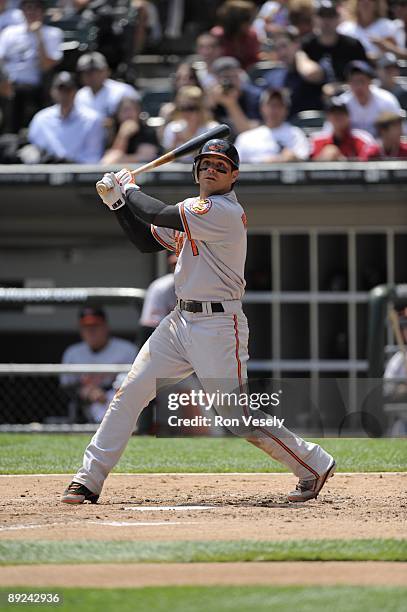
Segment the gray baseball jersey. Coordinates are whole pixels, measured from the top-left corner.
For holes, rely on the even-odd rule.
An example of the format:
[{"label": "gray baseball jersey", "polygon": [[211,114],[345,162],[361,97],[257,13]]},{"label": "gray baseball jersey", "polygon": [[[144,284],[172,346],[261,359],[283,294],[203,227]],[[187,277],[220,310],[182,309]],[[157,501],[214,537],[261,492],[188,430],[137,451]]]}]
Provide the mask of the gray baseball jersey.
[{"label": "gray baseball jersey", "polygon": [[160,227],[152,226],[152,234],[164,247],[177,253],[178,259],[174,277],[176,296],[184,300],[209,301],[218,302],[232,300],[241,300],[245,288],[244,269],[247,248],[246,229],[246,217],[243,209],[237,200],[235,193],[232,191],[224,195],[215,195],[202,201],[197,197],[188,199],[178,204],[185,232]]}]

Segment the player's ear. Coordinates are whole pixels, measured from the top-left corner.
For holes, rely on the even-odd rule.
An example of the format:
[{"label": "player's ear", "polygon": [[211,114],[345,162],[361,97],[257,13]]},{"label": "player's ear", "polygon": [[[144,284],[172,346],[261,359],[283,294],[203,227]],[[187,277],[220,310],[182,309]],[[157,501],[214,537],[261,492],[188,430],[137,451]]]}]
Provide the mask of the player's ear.
[{"label": "player's ear", "polygon": [[232,177],[233,183],[236,182],[237,179],[239,175],[239,170],[235,169],[233,170],[232,171]]}]

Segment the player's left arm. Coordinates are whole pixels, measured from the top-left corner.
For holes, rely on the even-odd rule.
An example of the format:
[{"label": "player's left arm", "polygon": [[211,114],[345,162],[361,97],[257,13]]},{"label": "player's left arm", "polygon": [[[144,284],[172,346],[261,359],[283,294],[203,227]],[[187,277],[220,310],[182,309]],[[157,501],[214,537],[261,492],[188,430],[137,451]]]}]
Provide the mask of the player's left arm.
[{"label": "player's left arm", "polygon": [[105,174],[103,178],[111,187],[108,192],[101,197],[104,203],[114,210],[118,209],[125,205],[127,205],[134,215],[146,223],[155,225],[159,227],[171,228],[180,231],[184,231],[183,226],[178,208],[174,206],[168,205],[157,199],[147,195],[141,192],[140,187],[135,184],[133,176],[128,170],[124,169],[116,174],[112,172]]}]

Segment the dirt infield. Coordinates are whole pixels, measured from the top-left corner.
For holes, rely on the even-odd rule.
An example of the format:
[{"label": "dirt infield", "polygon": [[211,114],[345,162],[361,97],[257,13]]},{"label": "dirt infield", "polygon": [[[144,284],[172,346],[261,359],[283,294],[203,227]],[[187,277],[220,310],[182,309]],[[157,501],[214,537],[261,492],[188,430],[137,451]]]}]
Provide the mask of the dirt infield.
[{"label": "dirt infield", "polygon": [[[60,495],[70,480],[70,476],[0,476],[0,540],[69,540],[74,539],[135,541],[214,540],[271,540],[377,538],[405,538],[407,531],[407,473],[373,473],[369,474],[338,474],[326,484],[318,500],[296,505],[287,503],[284,495],[295,486],[295,477],[287,474],[184,474],[110,475],[98,505],[69,506],[60,502]],[[317,562],[291,563],[261,563],[261,571],[256,569],[257,563],[235,564],[160,564],[160,571],[152,564],[143,564],[141,573],[134,565],[34,566],[0,567],[0,585],[24,584],[28,586],[78,585],[87,586],[137,586],[155,584],[179,584],[180,575],[185,584],[376,584],[380,575],[380,584],[406,584],[407,563],[375,563],[374,567],[369,563],[323,563],[324,572]]]},{"label": "dirt infield", "polygon": [[406,586],[407,563],[366,562],[252,562],[250,563],[193,563],[127,564],[93,564],[76,566],[62,565],[46,565],[30,566],[0,567],[0,586],[57,587],[131,588],[149,586],[200,585],[206,586],[219,585],[315,585]]},{"label": "dirt infield", "polygon": [[[45,539],[59,540],[77,538],[108,540],[231,540],[242,539],[275,540],[317,538],[339,539],[348,538],[406,538],[407,529],[407,473],[338,474],[326,484],[319,498],[303,504],[288,504],[284,495],[295,486],[295,477],[287,474],[232,474],[110,475],[98,505],[69,506],[60,502],[60,495],[70,480],[70,476],[18,476],[0,477],[1,539]],[[190,508],[162,509],[163,506],[204,506],[209,508]]]}]

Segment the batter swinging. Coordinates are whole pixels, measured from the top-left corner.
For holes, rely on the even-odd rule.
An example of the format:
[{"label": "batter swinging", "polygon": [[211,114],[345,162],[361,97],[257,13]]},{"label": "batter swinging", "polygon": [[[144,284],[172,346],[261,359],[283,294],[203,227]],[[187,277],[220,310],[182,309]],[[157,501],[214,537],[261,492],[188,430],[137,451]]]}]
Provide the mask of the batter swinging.
[{"label": "batter swinging", "polygon": [[[116,174],[107,172],[102,179],[109,189],[102,197],[104,203],[115,212],[119,222],[134,244],[144,253],[168,249],[179,254],[175,273],[176,307],[162,322],[143,346],[124,382],[111,403],[99,428],[85,451],[83,464],[64,493],[62,501],[69,503],[97,502],[106,478],[120,458],[134,429],[140,413],[156,395],[156,379],[183,379],[195,371],[206,392],[215,392],[209,381],[229,381],[227,390],[243,388],[248,357],[248,327],[241,303],[245,285],[244,272],[246,253],[246,217],[233,189],[239,173],[239,157],[236,148],[227,141],[215,139],[209,141],[202,147],[193,164],[193,178],[200,188],[199,197],[189,198],[175,206],[167,205],[141,192],[129,171],[125,169]],[[254,427],[245,434],[246,439],[288,467],[299,479],[296,489],[287,495],[290,502],[301,502],[316,498],[328,478],[334,474],[335,463],[332,457],[318,445],[307,442],[283,427]],[[268,416],[256,410],[256,417]]]}]

